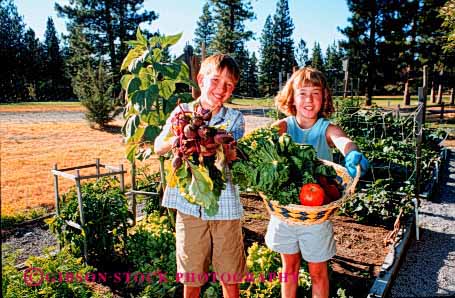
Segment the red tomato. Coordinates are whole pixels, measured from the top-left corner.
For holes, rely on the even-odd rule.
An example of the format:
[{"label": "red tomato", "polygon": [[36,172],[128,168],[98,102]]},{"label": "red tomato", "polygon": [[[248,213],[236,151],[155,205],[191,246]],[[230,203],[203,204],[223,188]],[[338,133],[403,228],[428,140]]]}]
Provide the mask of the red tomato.
[{"label": "red tomato", "polygon": [[330,199],[332,201],[338,200],[341,196],[341,194],[337,187],[334,185],[328,185],[324,187],[324,191],[325,191],[327,195]]},{"label": "red tomato", "polygon": [[325,192],[321,186],[315,183],[309,183],[302,186],[299,196],[301,204],[307,206],[319,206],[323,205],[324,201]]}]

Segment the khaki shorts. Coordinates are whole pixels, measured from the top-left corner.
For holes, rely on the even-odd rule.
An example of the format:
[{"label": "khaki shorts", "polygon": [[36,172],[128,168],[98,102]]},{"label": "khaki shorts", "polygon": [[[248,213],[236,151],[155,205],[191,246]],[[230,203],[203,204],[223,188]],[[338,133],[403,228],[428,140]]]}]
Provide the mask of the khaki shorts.
[{"label": "khaki shorts", "polygon": [[[241,283],[246,273],[245,257],[242,230],[240,219],[234,220],[204,220],[177,211],[176,228],[176,245],[177,273],[176,280],[186,285],[196,287],[204,285],[208,281],[214,281],[218,280],[226,284],[232,284]],[[213,267],[213,272],[209,273],[209,266],[211,263]]]}]

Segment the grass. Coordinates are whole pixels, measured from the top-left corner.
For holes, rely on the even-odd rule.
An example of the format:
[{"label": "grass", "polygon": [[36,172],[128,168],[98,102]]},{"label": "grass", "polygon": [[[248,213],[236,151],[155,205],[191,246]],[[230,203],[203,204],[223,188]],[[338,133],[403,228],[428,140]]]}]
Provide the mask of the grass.
[{"label": "grass", "polygon": [[[1,190],[1,205],[2,217],[33,212],[37,208],[54,209],[55,204],[53,178],[51,170],[56,162],[59,168],[77,166],[94,163],[96,158],[100,158],[101,163],[116,166],[122,163],[129,172],[129,164],[125,157],[125,149],[121,134],[92,129],[82,118],[80,122],[36,122],[24,123],[2,123],[0,128],[1,142],[1,167],[2,171]],[[60,194],[64,192],[75,183],[70,180],[59,177]],[[94,174],[94,168],[82,170],[81,175]],[[118,122],[112,123],[119,126],[123,123]],[[124,181],[130,181],[128,174]],[[158,169],[157,165],[154,170]]]},{"label": "grass", "polygon": [[14,103],[8,104],[0,103],[0,112],[27,112],[50,111],[84,111],[84,107],[82,106],[80,102],[64,102],[53,101],[49,102],[32,102]]}]

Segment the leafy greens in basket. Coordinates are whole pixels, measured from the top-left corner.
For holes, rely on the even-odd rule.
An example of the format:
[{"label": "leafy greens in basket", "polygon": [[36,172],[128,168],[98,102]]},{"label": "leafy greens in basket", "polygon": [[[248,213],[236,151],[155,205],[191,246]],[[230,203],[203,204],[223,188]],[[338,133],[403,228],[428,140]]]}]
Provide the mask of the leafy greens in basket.
[{"label": "leafy greens in basket", "polygon": [[300,204],[299,199],[299,191],[303,184],[310,183],[317,183],[316,176],[321,175],[332,178],[336,177],[336,171],[331,167],[323,164],[317,157],[316,150],[310,145],[304,145],[293,142],[291,138],[288,134],[279,135],[277,128],[270,127],[257,129],[241,138],[237,143],[238,159],[233,163],[232,170],[233,181],[243,189],[251,189],[254,191],[261,191],[271,199],[276,200],[282,205],[295,204]]}]

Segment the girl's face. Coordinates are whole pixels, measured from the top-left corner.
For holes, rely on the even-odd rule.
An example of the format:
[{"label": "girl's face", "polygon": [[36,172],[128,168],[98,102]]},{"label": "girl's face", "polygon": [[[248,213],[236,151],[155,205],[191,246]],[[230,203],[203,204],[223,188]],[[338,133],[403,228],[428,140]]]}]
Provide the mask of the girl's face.
[{"label": "girl's face", "polygon": [[319,86],[302,86],[304,87],[294,88],[294,104],[296,108],[296,116],[301,117],[312,119],[318,119],[318,114],[322,107],[323,99],[323,89]]}]

